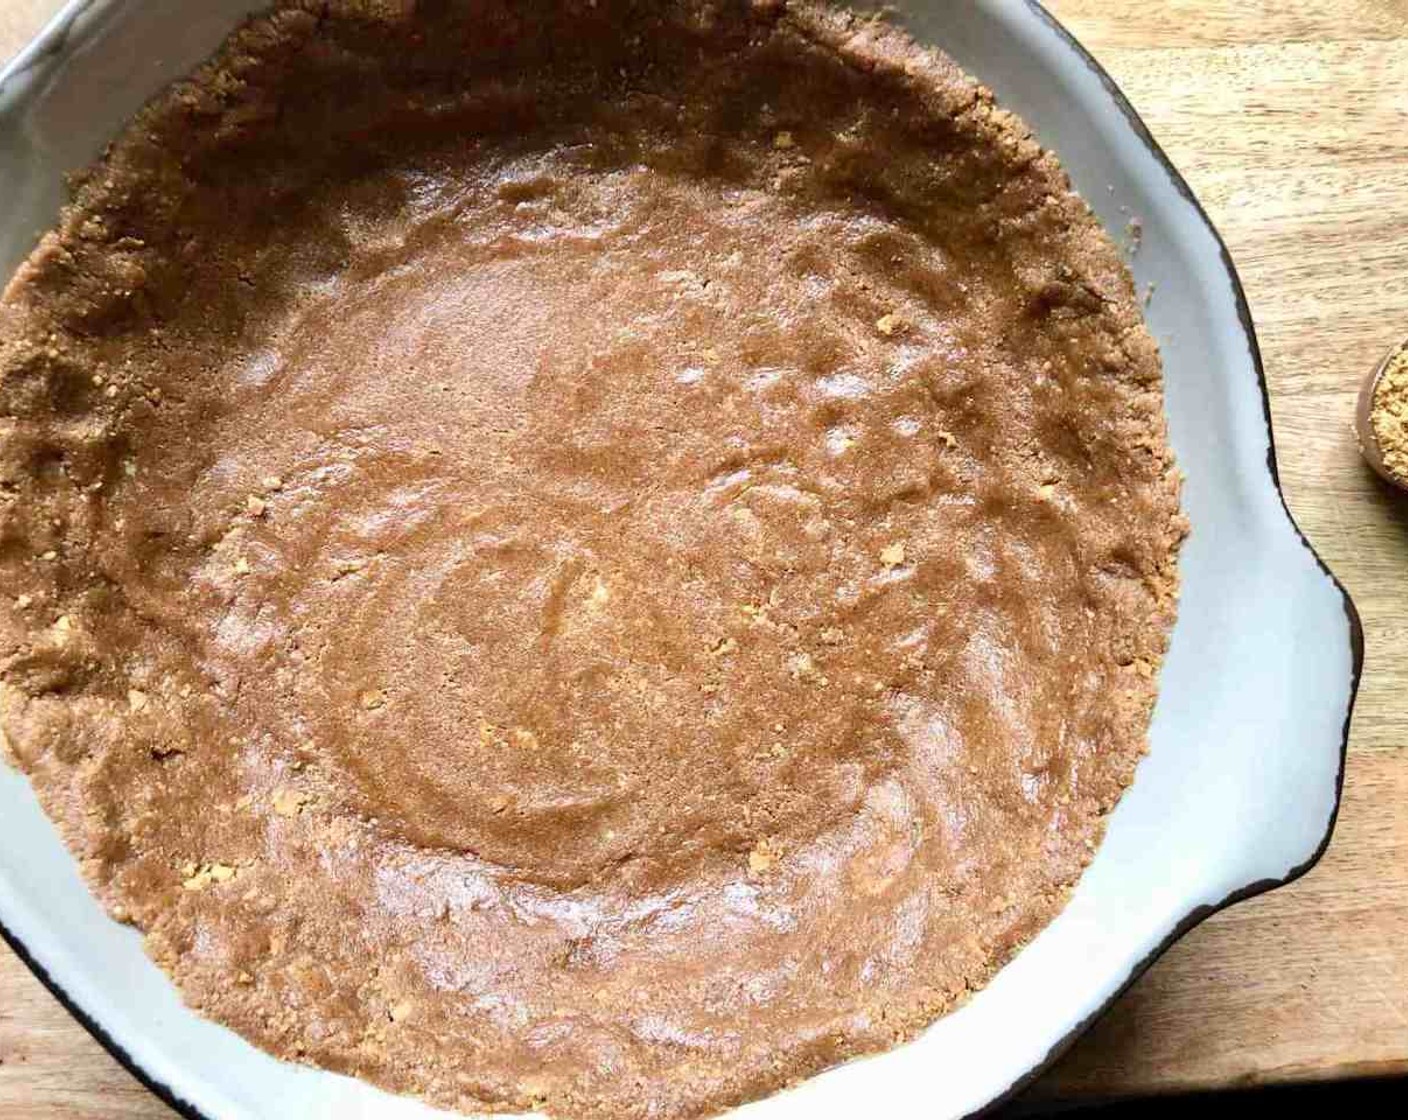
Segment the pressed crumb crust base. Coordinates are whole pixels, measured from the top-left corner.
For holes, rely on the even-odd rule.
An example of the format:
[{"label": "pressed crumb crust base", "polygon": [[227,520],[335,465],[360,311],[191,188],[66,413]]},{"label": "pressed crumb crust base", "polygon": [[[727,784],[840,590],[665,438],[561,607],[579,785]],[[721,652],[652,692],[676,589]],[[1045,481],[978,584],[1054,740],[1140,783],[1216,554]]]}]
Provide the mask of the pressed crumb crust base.
[{"label": "pressed crumb crust base", "polygon": [[911,1036],[983,982],[1062,907],[1142,753],[1175,599],[1177,547],[1186,529],[1164,432],[1159,361],[1119,255],[1051,156],[950,61],[876,22],[808,3],[468,3],[291,5],[248,23],[196,75],[161,94],[77,183],[73,200],[0,299],[0,719],[8,745],[112,914],[137,926],[191,1004],[267,1049],[465,1110],[538,1108],[575,1117],[688,1117],[730,1106]]}]

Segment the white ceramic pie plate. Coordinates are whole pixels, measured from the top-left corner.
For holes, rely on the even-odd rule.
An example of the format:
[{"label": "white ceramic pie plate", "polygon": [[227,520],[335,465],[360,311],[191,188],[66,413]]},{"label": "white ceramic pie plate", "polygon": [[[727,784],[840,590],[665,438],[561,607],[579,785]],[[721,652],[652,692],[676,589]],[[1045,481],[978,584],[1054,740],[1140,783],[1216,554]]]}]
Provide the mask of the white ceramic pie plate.
[{"label": "white ceramic pie plate", "polygon": [[[1354,606],[1296,529],[1279,494],[1265,391],[1250,317],[1228,254],[1192,195],[1112,83],[1069,35],[1034,4],[1015,0],[909,0],[898,5],[915,36],[943,48],[988,84],[1059,153],[1078,186],[1117,238],[1136,214],[1144,234],[1132,266],[1139,283],[1157,285],[1148,320],[1163,348],[1171,439],[1187,478],[1184,502],[1195,529],[1182,554],[1183,600],[1152,731],[1152,750],[1112,819],[1108,836],[1066,910],[981,993],[905,1048],[841,1067],[742,1111],[761,1120],[810,1120],[861,1115],[956,1117],[982,1109],[1034,1076],[1175,938],[1222,905],[1294,879],[1315,862],[1328,840],[1336,813],[1348,722],[1362,662],[1362,635]],[[136,933],[105,918],[21,776],[0,767],[0,931],[63,1002],[136,1075],[186,1115],[221,1120],[265,1118],[425,1118],[445,1115],[346,1078],[279,1062],[184,1007],[170,983],[144,956]],[[64,173],[85,166],[145,99],[208,54],[252,4],[245,0],[76,0],[0,77],[0,270],[6,276],[58,214]]]}]

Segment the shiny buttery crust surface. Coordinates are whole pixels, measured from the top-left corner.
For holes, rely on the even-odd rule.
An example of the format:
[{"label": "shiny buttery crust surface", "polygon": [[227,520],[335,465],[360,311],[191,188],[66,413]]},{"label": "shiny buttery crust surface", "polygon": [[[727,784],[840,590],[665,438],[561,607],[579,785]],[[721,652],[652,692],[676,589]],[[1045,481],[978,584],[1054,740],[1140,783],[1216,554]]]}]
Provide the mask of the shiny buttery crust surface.
[{"label": "shiny buttery crust surface", "polygon": [[0,299],[0,719],[11,760],[29,777],[111,914],[134,924],[191,1004],[265,1048],[464,1110],[539,1108],[567,1117],[690,1117],[718,1110],[910,1037],[983,983],[1061,908],[1145,748],[1185,527],[1163,422],[1160,366],[1125,265],[1052,156],[953,63],[880,23],[812,3],[475,1],[288,5],[245,24],[202,70],[158,96],[75,186],[73,200]]}]

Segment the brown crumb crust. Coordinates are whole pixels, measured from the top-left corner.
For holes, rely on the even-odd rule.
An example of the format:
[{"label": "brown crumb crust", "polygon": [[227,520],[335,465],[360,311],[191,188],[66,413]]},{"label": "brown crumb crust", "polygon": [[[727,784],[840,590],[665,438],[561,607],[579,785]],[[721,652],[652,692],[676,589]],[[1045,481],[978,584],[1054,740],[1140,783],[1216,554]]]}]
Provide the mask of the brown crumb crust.
[{"label": "brown crumb crust", "polygon": [[534,1108],[569,1117],[699,1117],[908,1039],[979,987],[1060,910],[1142,754],[1177,593],[1178,479],[1165,439],[1159,359],[1122,260],[1049,151],[952,62],[877,21],[804,1],[289,3],[246,23],[201,70],[159,95],[76,183],[72,201],[0,297],[0,729],[113,916],[133,923],[191,1004],[266,1049],[468,1111]]}]

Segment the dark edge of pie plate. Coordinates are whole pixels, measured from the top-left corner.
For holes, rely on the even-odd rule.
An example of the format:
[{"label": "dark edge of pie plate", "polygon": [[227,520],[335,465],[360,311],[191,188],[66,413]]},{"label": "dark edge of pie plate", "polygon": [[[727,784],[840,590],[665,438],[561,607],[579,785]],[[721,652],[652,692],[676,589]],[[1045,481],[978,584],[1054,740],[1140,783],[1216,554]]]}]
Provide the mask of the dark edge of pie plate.
[{"label": "dark edge of pie plate", "polygon": [[7,64],[0,68],[0,94],[15,79],[29,72],[42,62],[63,52],[77,20],[92,7],[93,0],[77,4],[65,4],[20,52]]},{"label": "dark edge of pie plate", "polygon": [[112,1035],[72,998],[33,956],[23,942],[0,919],[0,937],[57,1001],[118,1063],[142,1085],[186,1120],[213,1120],[205,1114],[178,1096],[175,1091],[144,1069]]},{"label": "dark edge of pie plate", "polygon": [[[1024,0],[1030,11],[1056,34],[1070,51],[1096,76],[1137,137],[1164,169],[1177,192],[1191,205],[1218,246],[1221,261],[1232,287],[1238,316],[1256,372],[1268,442],[1266,468],[1290,526],[1322,572],[1340,593],[1350,632],[1352,676],[1341,740],[1334,803],[1324,836],[1313,855],[1282,877],[1260,880],[1230,893],[1223,900],[1195,908],[1143,959],[1109,998],[1069,1031],[1031,1070],[991,1101],[970,1113],[970,1118],[986,1114],[1010,1102],[1048,1070],[1098,1018],[1143,975],[1145,971],[1177,941],[1213,914],[1238,902],[1295,881],[1317,864],[1330,843],[1340,810],[1351,722],[1364,664],[1364,633],[1359,613],[1349,593],[1312,546],[1290,512],[1280,482],[1267,381],[1249,303],[1227,245],[1193,191],[1113,78],[1075,36],[1036,0]],[[141,1066],[124,1047],[59,985],[16,935],[0,919],[0,937],[56,999],[119,1064],[152,1093],[187,1120],[212,1120]],[[2,87],[43,60],[61,53],[76,21],[91,5],[86,3],[63,9],[5,71]]]}]

